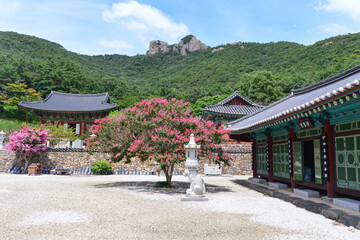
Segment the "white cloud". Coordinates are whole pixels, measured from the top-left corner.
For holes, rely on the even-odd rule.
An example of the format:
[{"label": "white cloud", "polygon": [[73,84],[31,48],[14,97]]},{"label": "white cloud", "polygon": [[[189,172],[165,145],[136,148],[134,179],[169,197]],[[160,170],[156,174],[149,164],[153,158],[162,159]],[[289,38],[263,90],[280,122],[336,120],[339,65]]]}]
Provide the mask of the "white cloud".
[{"label": "white cloud", "polygon": [[315,8],[318,11],[323,10],[331,12],[336,12],[350,15],[351,17],[354,21],[359,21],[360,23],[360,4],[359,0],[327,0],[326,3],[322,3],[321,0],[319,6]]},{"label": "white cloud", "polygon": [[114,40],[110,41],[106,40],[100,40],[99,44],[102,46],[118,50],[126,50],[133,49],[133,45],[127,42],[123,41]]},{"label": "white cloud", "polygon": [[179,37],[183,37],[189,33],[189,29],[185,24],[173,22],[170,18],[166,16],[159,10],[149,5],[141,4],[134,0],[124,3],[121,2],[112,4],[112,9],[103,11],[103,19],[108,22],[117,22],[121,28],[126,28],[137,34],[140,39],[148,41],[154,38],[161,39],[167,41],[176,41]]},{"label": "white cloud", "polygon": [[329,33],[333,35],[340,35],[345,34],[358,32],[356,31],[355,31],[346,26],[332,23],[324,25],[320,26],[319,25],[319,29],[321,29],[321,30]]}]

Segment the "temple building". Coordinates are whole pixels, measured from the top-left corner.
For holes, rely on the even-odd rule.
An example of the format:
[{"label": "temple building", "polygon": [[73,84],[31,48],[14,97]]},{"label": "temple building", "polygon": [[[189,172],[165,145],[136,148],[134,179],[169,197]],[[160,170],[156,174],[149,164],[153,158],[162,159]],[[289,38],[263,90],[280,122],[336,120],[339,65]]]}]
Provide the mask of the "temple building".
[{"label": "temple building", "polygon": [[231,130],[231,138],[240,141],[253,141],[253,178],[265,178],[270,182],[276,181],[289,184],[293,189],[301,186],[325,192],[329,198],[338,195],[347,195],[360,199],[360,65],[317,83],[300,89],[292,90],[290,95],[254,113],[227,124],[227,129]]},{"label": "temple building", "polygon": [[206,120],[210,120],[218,124],[224,125],[226,123],[243,117],[247,115],[257,111],[263,108],[263,106],[257,104],[251,101],[245,97],[236,90],[232,95],[221,101],[216,104],[207,106],[203,109],[202,119]]},{"label": "temple building", "polygon": [[92,94],[71,94],[52,91],[47,98],[42,101],[36,102],[19,102],[19,107],[26,109],[28,115],[29,111],[37,115],[40,124],[57,121],[64,126],[74,128],[76,134],[82,135],[86,133],[86,132],[95,121],[95,119],[106,117],[110,111],[114,110],[118,107],[117,104],[109,104],[109,97],[108,93]]}]

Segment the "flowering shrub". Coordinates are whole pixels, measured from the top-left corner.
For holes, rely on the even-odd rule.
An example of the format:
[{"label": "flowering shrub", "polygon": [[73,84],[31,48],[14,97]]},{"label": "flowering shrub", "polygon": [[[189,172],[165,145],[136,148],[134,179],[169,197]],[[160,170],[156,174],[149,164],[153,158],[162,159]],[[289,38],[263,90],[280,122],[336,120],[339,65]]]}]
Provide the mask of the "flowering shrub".
[{"label": "flowering shrub", "polygon": [[98,119],[89,131],[97,136],[86,139],[87,146],[86,149],[98,148],[105,152],[110,153],[112,160],[116,162],[124,159],[129,163],[131,158],[137,156],[143,161],[155,162],[159,164],[160,168],[164,173],[170,186],[174,165],[186,160],[184,147],[189,141],[190,134],[194,133],[196,142],[202,146],[199,152],[199,157],[210,160],[215,163],[229,165],[233,158],[225,153],[218,145],[228,138],[228,131],[216,126],[212,121],[200,121],[190,114],[189,103],[173,99],[170,101],[164,99],[155,98],[150,100],[144,100],[140,103],[136,103],[133,108],[123,109],[117,117]]},{"label": "flowering shrub", "polygon": [[46,141],[52,136],[49,134],[49,130],[45,129],[36,129],[30,126],[28,127],[22,126],[19,131],[13,132],[9,137],[9,142],[4,147],[10,151],[17,152],[25,161],[25,173],[26,173],[28,166],[30,160],[34,157],[41,154],[46,148]]}]

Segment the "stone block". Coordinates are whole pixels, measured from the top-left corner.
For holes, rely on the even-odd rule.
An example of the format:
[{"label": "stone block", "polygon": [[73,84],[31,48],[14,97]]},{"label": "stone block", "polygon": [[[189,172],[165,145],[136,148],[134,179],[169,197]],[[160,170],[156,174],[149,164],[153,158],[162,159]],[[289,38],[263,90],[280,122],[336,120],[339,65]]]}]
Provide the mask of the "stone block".
[{"label": "stone block", "polygon": [[323,210],[326,209],[330,208],[331,207],[325,204],[319,203],[310,203],[304,208],[307,210],[311,212],[319,214],[322,213]]},{"label": "stone block", "polygon": [[338,221],[341,223],[345,224],[344,225],[356,227],[358,226],[360,221],[360,217],[352,215],[346,214],[340,216]]},{"label": "stone block", "polygon": [[294,194],[295,194],[310,198],[319,198],[320,196],[319,192],[317,191],[306,189],[295,189],[293,190]]},{"label": "stone block", "polygon": [[257,178],[253,178],[252,180],[257,183],[266,183],[266,180],[265,179]]},{"label": "stone block", "polygon": [[279,198],[284,201],[291,203],[293,203],[294,199],[294,198],[286,194],[284,194],[279,197]]},{"label": "stone block", "polygon": [[293,201],[293,204],[298,207],[302,208],[306,208],[307,205],[311,203],[312,202],[302,199],[297,199]]},{"label": "stone block", "polygon": [[322,215],[323,215],[327,218],[334,220],[338,220],[340,216],[345,214],[345,212],[341,210],[329,208],[327,209],[323,209],[322,211]]},{"label": "stone block", "polygon": [[343,198],[334,198],[333,200],[333,204],[338,206],[344,208],[355,211],[359,212],[360,210],[360,201],[354,200],[355,199]]},{"label": "stone block", "polygon": [[286,189],[288,187],[287,184],[280,183],[274,182],[269,182],[269,186],[277,189]]}]

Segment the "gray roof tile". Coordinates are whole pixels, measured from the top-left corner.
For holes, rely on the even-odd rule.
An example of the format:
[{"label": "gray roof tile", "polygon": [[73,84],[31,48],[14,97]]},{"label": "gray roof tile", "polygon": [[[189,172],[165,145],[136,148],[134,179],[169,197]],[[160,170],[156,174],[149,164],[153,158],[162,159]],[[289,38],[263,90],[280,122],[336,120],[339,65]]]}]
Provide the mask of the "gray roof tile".
[{"label": "gray roof tile", "polygon": [[[204,109],[204,111],[209,112],[222,114],[237,115],[241,116],[250,114],[264,107],[251,101],[245,97],[236,90],[233,94],[221,101],[216,104],[207,106]],[[249,105],[225,105],[237,97],[241,99],[246,103]]]},{"label": "gray roof tile", "polygon": [[76,112],[99,111],[104,111],[111,110],[117,108],[117,104],[111,104],[107,103],[109,98],[108,93],[92,94],[76,94],[64,93],[52,91],[47,98],[42,101],[36,102],[20,102],[18,105],[21,107],[28,109],[48,111],[56,111],[63,112],[61,111],[72,112]]}]

